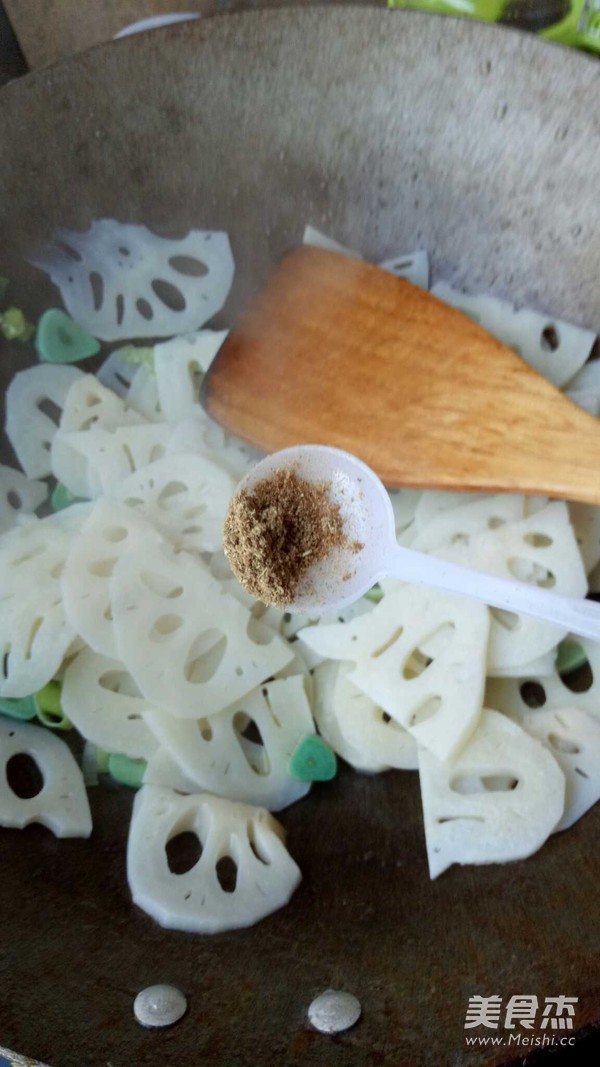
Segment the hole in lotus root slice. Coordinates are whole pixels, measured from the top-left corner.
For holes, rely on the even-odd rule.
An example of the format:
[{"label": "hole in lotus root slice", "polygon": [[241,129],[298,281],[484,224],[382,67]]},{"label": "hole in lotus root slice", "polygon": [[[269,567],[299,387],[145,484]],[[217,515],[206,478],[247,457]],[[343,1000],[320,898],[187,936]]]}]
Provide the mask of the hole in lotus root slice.
[{"label": "hole in lotus root slice", "polygon": [[231,856],[227,855],[222,857],[218,860],[215,869],[220,888],[225,892],[234,894],[237,883],[238,868],[234,859]]},{"label": "hole in lotus root slice", "polygon": [[257,775],[266,776],[270,774],[271,770],[270,762],[266,747],[258,724],[244,712],[237,712],[233,720],[233,725],[238,741],[250,768]]},{"label": "hole in lotus root slice", "polygon": [[436,657],[443,653],[453,640],[455,629],[454,623],[447,623],[438,628],[421,643],[421,647],[414,648],[406,660],[403,669],[403,678],[408,681],[419,677],[430,668]]},{"label": "hole in lotus root slice", "polygon": [[518,779],[511,775],[505,775],[499,774],[491,775],[461,774],[452,779],[450,783],[450,790],[465,795],[470,795],[474,793],[497,792],[506,792],[515,789],[518,785]]},{"label": "hole in lotus root slice", "polygon": [[520,694],[523,700],[532,709],[543,707],[546,702],[546,694],[543,686],[540,682],[532,681],[524,681],[520,687]]},{"label": "hole in lotus root slice", "polygon": [[127,397],[129,389],[138,370],[138,366],[122,359],[120,349],[116,349],[108,356],[99,369],[96,376],[97,380],[104,386],[122,399]]},{"label": "hole in lotus root slice", "polygon": [[193,277],[204,277],[208,271],[206,265],[192,256],[180,255],[170,257],[169,262],[170,266],[179,273]]},{"label": "hole in lotus root slice", "polygon": [[5,772],[8,785],[17,798],[24,799],[31,799],[39,795],[44,785],[44,778],[35,760],[28,753],[20,752],[11,756],[6,763]]},{"label": "hole in lotus root slice", "polygon": [[151,284],[151,288],[160,302],[167,308],[176,312],[181,312],[185,310],[186,306],[186,298],[177,285],[162,278],[155,278]]},{"label": "hole in lotus root slice", "polygon": [[191,831],[182,831],[168,840],[165,848],[168,866],[171,873],[177,875],[184,874],[193,869],[199,861],[202,855],[202,844],[197,834]]},{"label": "hole in lotus root slice", "polygon": [[379,268],[409,281],[413,284],[425,289],[429,288],[429,261],[427,253],[421,249],[411,253],[397,255],[379,263]]},{"label": "hole in lotus root slice", "polygon": [[556,587],[556,576],[547,568],[528,559],[517,557],[511,557],[507,562],[508,569],[512,577],[520,581],[527,582],[541,587],[550,589]]}]

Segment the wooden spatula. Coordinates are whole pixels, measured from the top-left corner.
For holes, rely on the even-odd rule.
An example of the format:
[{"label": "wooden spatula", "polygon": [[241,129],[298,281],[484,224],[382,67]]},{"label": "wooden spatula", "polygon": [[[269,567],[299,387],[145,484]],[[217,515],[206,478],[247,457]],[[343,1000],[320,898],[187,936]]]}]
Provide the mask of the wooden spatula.
[{"label": "wooden spatula", "polygon": [[221,349],[203,384],[203,401],[209,413],[226,428],[267,453],[304,442],[333,445],[354,453],[371,466],[388,487],[412,487],[536,494],[600,504],[600,422],[572,403],[510,350],[461,313],[441,303],[429,293],[361,261],[303,245],[286,255],[273,272],[267,285],[243,315]]}]

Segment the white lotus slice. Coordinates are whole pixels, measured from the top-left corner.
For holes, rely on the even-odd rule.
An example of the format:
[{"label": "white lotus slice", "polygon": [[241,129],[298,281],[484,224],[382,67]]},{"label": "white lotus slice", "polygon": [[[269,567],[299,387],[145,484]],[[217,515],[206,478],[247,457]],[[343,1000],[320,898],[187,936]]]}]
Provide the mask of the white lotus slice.
[{"label": "white lotus slice", "polygon": [[[344,625],[356,618],[368,614],[374,610],[375,603],[363,597],[358,600],[336,612],[331,612],[315,617],[285,613],[280,628],[281,633],[288,639],[299,636],[304,627]],[[302,657],[308,668],[313,669],[322,663],[327,657],[304,642],[301,646]],[[395,588],[400,584],[395,580],[385,580],[385,588]]]},{"label": "white lotus slice", "polygon": [[542,496],[536,496],[534,497],[524,497],[524,516],[527,517],[538,513],[544,509],[550,502],[550,498]]},{"label": "white lotus slice", "polygon": [[[99,440],[107,440],[107,434],[122,426],[143,425],[147,421],[93,375],[86,374],[73,383],[66,397],[59,428],[52,441],[51,462],[53,475],[75,496],[85,498],[96,497],[99,493],[99,480],[90,469],[88,454],[90,450],[94,453],[92,442],[98,441],[98,431],[104,431]],[[81,435],[88,432],[92,434],[91,442]]]},{"label": "white lotus slice", "polygon": [[591,674],[590,685],[582,691],[573,691],[561,677],[555,667],[551,675],[527,673],[523,672],[520,678],[497,678],[488,680],[486,688],[486,703],[490,706],[522,724],[532,711],[542,707],[544,711],[557,710],[568,707],[587,712],[600,720],[600,643],[579,636],[575,639],[585,652]]},{"label": "white lotus slice", "polygon": [[[207,934],[250,926],[282,907],[288,902],[301,879],[300,871],[285,848],[283,828],[265,809],[243,805],[209,795],[181,796],[168,789],[144,785],[136,796],[130,828],[127,855],[128,880],[134,902],[164,927]],[[195,833],[203,850],[195,866],[183,873],[173,874],[169,868],[166,846],[182,833]],[[223,887],[221,869],[226,860],[235,867],[235,885]]]},{"label": "white lotus slice", "polygon": [[86,374],[74,382],[66,396],[60,423],[60,429],[65,432],[84,431],[92,429],[114,430],[125,425],[139,425],[146,422],[140,414],[127,406],[126,402],[106,387],[92,374]]},{"label": "white lotus slice", "polygon": [[347,663],[324,662],[316,668],[314,675],[316,694],[314,709],[315,718],[321,735],[337,754],[357,770],[369,773],[376,773],[392,767],[400,769],[417,769],[418,763],[416,743],[410,733],[400,725],[348,680],[351,665]]},{"label": "white lotus slice", "polygon": [[418,250],[414,252],[406,254],[401,253],[378,263],[379,268],[398,277],[403,278],[424,289],[429,289],[429,260],[427,252],[423,250]]},{"label": "white lotus slice", "polygon": [[160,406],[156,375],[145,365],[141,365],[136,368],[126,395],[128,407],[134,409],[147,420],[153,422],[160,422],[165,421]]},{"label": "white lotus slice", "polygon": [[[345,737],[340,720],[339,706],[334,707],[334,696],[339,672],[345,669],[346,677],[351,664],[321,661],[314,671],[315,692],[314,711],[315,720],[320,734],[333,751],[355,769],[364,773],[380,773],[389,769],[386,752],[384,761],[371,753],[350,744]],[[355,693],[360,694],[361,704],[375,706],[361,691],[354,687]]]},{"label": "white lotus slice", "polygon": [[81,771],[83,780],[86,788],[98,786],[99,782],[98,764],[99,758],[98,747],[89,741],[85,741],[81,756]]},{"label": "white lotus slice", "polygon": [[231,473],[237,482],[241,480],[250,469],[265,455],[248,445],[234,435],[226,433],[223,451],[213,458],[222,466]]},{"label": "white lotus slice", "polygon": [[[68,746],[53,732],[26,722],[18,722],[0,716],[0,826],[22,829],[32,823],[40,823],[52,831],[58,838],[89,837],[92,830],[92,822],[87,795],[81,772]],[[35,796],[28,798],[19,797],[9,785],[7,770],[8,762],[20,755],[26,755],[35,763],[43,779],[42,789]]]},{"label": "white lotus slice", "polygon": [[179,423],[173,424],[167,447],[167,454],[186,454],[193,453],[205,456],[230,473],[237,483],[262,455],[234,436],[225,433],[221,427],[205,413],[200,405],[196,405]]},{"label": "white lotus slice", "polygon": [[473,497],[467,502],[462,501],[457,507],[451,507],[437,511],[429,522],[424,523],[422,510],[419,520],[419,528],[415,535],[411,546],[419,551],[431,553],[443,546],[458,544],[467,547],[473,537],[488,531],[492,531],[524,518],[524,497],[515,495],[494,495],[496,496]]},{"label": "white lotus slice", "polygon": [[[429,261],[427,252],[423,250],[418,250],[408,253],[399,253],[378,263],[379,268],[411,282],[425,289],[429,288]],[[361,255],[323,233],[311,225],[306,225],[303,236],[303,243],[329,251],[336,252],[351,258],[362,259]]]},{"label": "white lotus slice", "polygon": [[73,538],[66,559],[61,581],[61,588],[65,611],[70,624],[95,652],[117,659],[117,650],[113,629],[110,579],[118,561],[125,553],[143,551],[149,543],[159,542],[161,537],[141,514],[123,504],[103,498],[94,504],[78,536]]},{"label": "white lotus slice", "polygon": [[289,663],[276,674],[275,680],[292,678],[297,675],[301,675],[303,679],[305,692],[312,712],[315,689],[313,675],[310,671],[307,664],[302,650],[298,648],[298,642],[294,642],[294,657]]},{"label": "white lotus slice", "polygon": [[588,577],[589,592],[594,593],[600,592],[600,564],[599,562],[590,573]]},{"label": "white lotus slice", "polygon": [[[128,426],[119,428],[110,435],[105,435],[104,441],[99,440],[98,452],[91,451],[88,456],[93,479],[97,479],[101,492],[109,495],[133,472],[162,458],[166,453],[170,430],[165,422],[156,422],[137,426]],[[97,431],[99,436],[103,431]]]},{"label": "white lotus slice", "polygon": [[163,416],[167,421],[176,423],[193,413],[198,404],[198,375],[206,372],[227,336],[227,331],[202,330],[192,334],[173,338],[154,346],[154,364],[159,402]]},{"label": "white lotus slice", "polygon": [[523,360],[559,387],[570,381],[584,365],[591,352],[596,336],[592,331],[526,308],[517,311],[510,302],[486,295],[470,295],[460,292],[443,282],[438,282],[431,290],[436,297],[466,314],[499,340],[516,350]]},{"label": "white lotus slice", "polygon": [[422,495],[418,490],[403,489],[399,491],[390,492],[390,498],[394,514],[396,535],[398,542],[408,547],[412,545],[416,531],[415,518],[416,510]]},{"label": "white lotus slice", "polygon": [[527,663],[516,666],[492,667],[487,669],[488,678],[518,678],[522,679],[525,676],[548,677],[552,676],[555,672],[556,658],[556,652],[555,649]]},{"label": "white lotus slice", "polygon": [[51,474],[50,450],[66,397],[73,383],[83,376],[81,371],[72,366],[41,363],[17,373],[12,379],[6,392],[6,432],[20,464],[29,478],[45,477]]},{"label": "white lotus slice", "polygon": [[195,719],[212,716],[237,701],[283,668],[294,656],[293,649],[269,628],[261,625],[243,605],[225,593],[204,564],[195,557],[149,540],[123,555],[115,567],[111,584],[111,598],[118,658],[123,661],[143,694],[157,706],[177,717]]},{"label": "white lotus slice", "polygon": [[559,387],[564,386],[584,365],[589,357],[597,336],[593,331],[560,319],[556,319],[531,309],[523,308],[515,312],[513,320],[506,324],[506,333],[503,325],[498,337],[517,351],[525,361]]},{"label": "white lotus slice", "polygon": [[485,606],[463,598],[446,597],[431,589],[398,583],[386,591],[384,598],[372,611],[345,624],[312,626],[301,631],[300,638],[305,645],[325,658],[351,661],[355,664],[347,677],[380,708],[411,733],[415,740],[443,759],[449,758],[474,730],[480,714],[483,694],[489,623],[489,614]]},{"label": "white lotus slice", "polygon": [[209,792],[241,802],[263,806],[272,811],[279,811],[307,794],[311,784],[297,781],[288,774],[288,764],[297,746],[306,736],[315,732],[312,716],[301,675],[268,682],[209,719],[187,720],[175,718],[155,709],[144,711],[144,719],[159,741],[179,765],[187,779],[196,783],[196,792]]},{"label": "white lotus slice", "polygon": [[600,561],[600,508],[595,506],[572,502],[568,505],[570,519],[581,555],[585,570],[588,576]]},{"label": "white lotus slice", "polygon": [[106,359],[99,369],[96,376],[99,382],[126,402],[127,408],[132,409],[149,421],[162,421],[158,396],[156,377],[144,363],[138,364],[122,358],[122,349],[117,349]]},{"label": "white lotus slice", "polygon": [[60,578],[71,542],[89,513],[88,505],[76,505],[64,511],[16,528],[4,534],[0,541],[0,695],[4,697],[22,697],[35,692],[52,679],[59,669],[76,636],[76,631],[66,618],[61,596]]},{"label": "white lotus slice", "polygon": [[143,783],[152,786],[156,786],[169,789],[182,794],[198,794],[202,792],[197,783],[186,776],[182,768],[165,748],[159,746],[148,760],[143,776]]},{"label": "white lotus slice", "polygon": [[65,433],[59,429],[53,438],[51,448],[51,463],[53,476],[74,496],[81,499],[91,499],[99,494],[99,484],[91,479],[89,465],[86,455],[79,448],[80,442],[85,439],[88,433],[74,432]]},{"label": "white lotus slice", "polygon": [[565,798],[565,778],[557,762],[542,744],[501,714],[485,709],[476,732],[470,741],[453,761],[442,763],[429,751],[422,749],[419,753],[420,780],[427,851],[431,878],[435,878],[453,863],[466,864],[500,863],[525,858],[541,847],[562,817]]},{"label": "white lotus slice", "polygon": [[46,272],[59,289],[66,308],[72,318],[98,338],[109,341],[117,339],[170,336],[197,330],[223,306],[233,279],[234,264],[228,237],[225,233],[193,230],[183,239],[171,240],[157,236],[144,226],[120,223],[112,218],[94,221],[87,232],[60,230],[55,234],[55,243],[47,247],[32,261],[33,265]]},{"label": "white lotus slice", "polygon": [[361,255],[315,228],[311,224],[306,224],[304,231],[302,241],[303,244],[320,248],[326,251],[333,251],[351,258],[362,259]]},{"label": "white lotus slice", "polygon": [[[95,498],[113,493],[123,480],[133,472],[165,456],[170,429],[166,423],[147,423],[139,425],[125,426],[110,432],[103,429],[92,429],[82,432],[59,432],[55,439],[53,451],[53,466],[55,474],[72,492],[76,492],[75,485],[87,484],[87,495]],[[71,469],[66,462],[66,450],[72,450],[76,455],[79,464]],[[60,458],[56,454],[56,447],[60,447]],[[79,481],[85,471],[85,483]]]},{"label": "white lotus slice", "polygon": [[159,748],[156,738],[144,721],[143,713],[148,707],[148,702],[144,699],[130,676],[119,661],[98,654],[85,647],[71,662],[64,673],[62,684],[61,701],[65,714],[86,739],[105,751],[124,754],[132,758],[148,759]]},{"label": "white lotus slice", "polygon": [[[257,602],[241,585],[234,576],[224,579],[219,579],[223,591],[235,599],[250,611],[253,611]],[[210,570],[214,577],[213,564],[216,555],[213,555],[208,564]]]},{"label": "white lotus slice", "polygon": [[464,505],[471,505],[475,500],[482,501],[488,498],[480,495],[474,497],[472,493],[451,492],[447,491],[430,490],[422,492],[416,504],[414,517],[416,525],[418,531],[428,526],[443,512],[448,510],[452,511]]},{"label": "white lotus slice", "polygon": [[566,395],[575,402],[597,417],[600,412],[600,360],[593,360],[586,363],[576,375],[566,385]]},{"label": "white lotus slice", "polygon": [[226,437],[223,428],[208,416],[201,406],[197,405],[189,414],[172,428],[167,447],[167,454],[186,454],[193,453],[207,456],[217,462],[221,462],[221,455],[225,448]]},{"label": "white lotus slice", "polygon": [[138,365],[121,358],[121,349],[116,349],[106,358],[98,370],[96,376],[99,382],[122,399],[127,398],[131,384],[139,368]]},{"label": "white lotus slice", "polygon": [[138,470],[122,481],[113,494],[128,506],[138,511],[178,548],[201,552],[217,552],[222,545],[225,514],[236,484],[230,474],[205,457],[191,454],[168,456]]},{"label": "white lotus slice", "polygon": [[[467,543],[457,542],[437,548],[434,555],[492,574],[528,582],[567,596],[584,597],[587,591],[587,580],[569,517],[567,505],[563,502],[552,502],[536,513],[523,519],[471,537]],[[566,635],[565,631],[554,625],[535,619],[491,609],[494,621],[491,628],[488,661],[490,668],[519,666],[546,654]]]},{"label": "white lotus slice", "polygon": [[600,396],[594,394],[586,390],[580,390],[568,388],[565,394],[571,401],[588,412],[591,416],[600,417]]},{"label": "white lotus slice", "polygon": [[70,624],[91,648],[102,655],[116,657],[116,645],[113,632],[111,602],[110,579],[117,562],[128,550],[139,551],[150,541],[157,542],[160,538],[155,529],[136,510],[102,497],[93,506],[77,537],[70,544],[61,580],[61,587],[65,612]]},{"label": "white lotus slice", "polygon": [[568,829],[600,799],[600,720],[581,710],[567,707],[556,710],[541,710],[531,712],[523,721],[523,729],[544,744],[549,750],[563,771],[566,783],[565,806],[564,814],[555,828],[556,832]]},{"label": "white lotus slice", "polygon": [[0,465],[0,534],[16,525],[20,517],[32,515],[35,511],[46,499],[48,495],[48,487],[44,482],[31,479],[11,466]]}]

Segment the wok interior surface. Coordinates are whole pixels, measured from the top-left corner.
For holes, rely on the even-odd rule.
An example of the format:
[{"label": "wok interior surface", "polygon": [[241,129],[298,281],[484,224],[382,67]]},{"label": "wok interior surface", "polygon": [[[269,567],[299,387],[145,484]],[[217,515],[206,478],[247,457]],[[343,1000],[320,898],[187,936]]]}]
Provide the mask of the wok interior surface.
[{"label": "wok interior surface", "polygon": [[[0,266],[30,318],[57,301],[57,293],[23,258],[58,225],[82,229],[101,216],[142,223],[166,235],[184,234],[191,227],[229,230],[237,266],[236,285],[222,320],[229,321],[308,221],[372,258],[423,247],[431,253],[434,276],[474,291],[487,290],[600,329],[600,210],[596,174],[600,73],[594,61],[504,29],[408,13],[339,8],[264,12],[206,20],[110,44],[11,84],[3,90],[0,112]],[[0,833],[0,1043],[62,1067],[143,1067],[161,1062],[269,1067],[274,1064],[362,1065],[504,1063],[515,1055],[505,1048],[466,1052],[463,1029],[468,998],[475,994],[577,995],[577,1028],[598,1023],[598,907],[600,809],[595,809],[528,860],[507,866],[452,868],[432,884],[427,871],[417,775],[394,771],[374,778],[345,770],[280,816],[304,879],[289,906],[253,929],[204,938],[161,929],[131,903],[125,875],[125,847],[132,797],[128,789],[106,783],[90,791],[95,828],[90,841],[58,841],[42,827]],[[188,1016],[172,1030],[146,1033],[133,1020],[132,1001],[142,987],[164,980],[182,988],[191,999]],[[331,1040],[306,1029],[306,1008],[316,994],[329,987],[350,990],[363,1002],[363,1020],[347,1034]],[[23,349],[5,344],[0,365],[3,389],[23,360]]]}]

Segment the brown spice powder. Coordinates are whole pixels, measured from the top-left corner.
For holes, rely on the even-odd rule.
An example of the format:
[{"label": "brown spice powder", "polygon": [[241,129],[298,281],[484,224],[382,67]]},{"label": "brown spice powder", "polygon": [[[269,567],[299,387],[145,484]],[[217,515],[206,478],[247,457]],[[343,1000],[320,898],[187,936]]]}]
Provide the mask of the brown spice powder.
[{"label": "brown spice powder", "polygon": [[347,546],[339,506],[329,499],[330,483],[312,483],[302,478],[292,469],[283,469],[256,483],[251,492],[243,490],[231,500],[224,524],[224,549],[233,571],[244,588],[263,603],[285,608],[294,601],[300,581],[314,564],[326,558],[335,547]]}]

